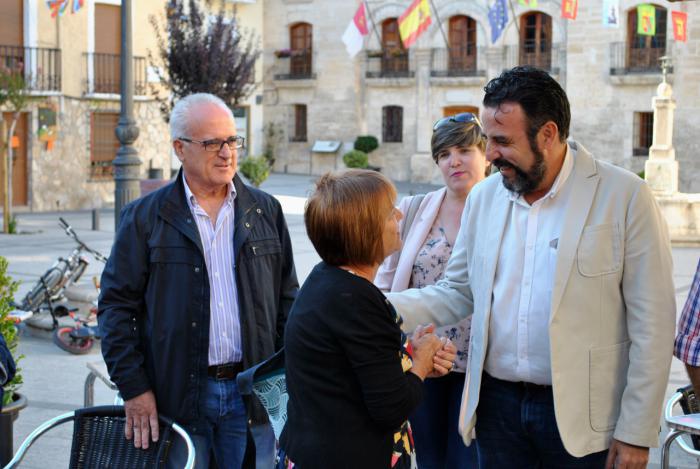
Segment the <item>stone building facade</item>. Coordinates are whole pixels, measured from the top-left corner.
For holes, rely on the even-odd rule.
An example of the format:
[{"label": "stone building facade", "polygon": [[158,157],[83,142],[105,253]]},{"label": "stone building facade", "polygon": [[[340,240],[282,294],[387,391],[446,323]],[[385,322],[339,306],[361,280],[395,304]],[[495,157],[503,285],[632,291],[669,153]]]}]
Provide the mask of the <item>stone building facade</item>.
[{"label": "stone building facade", "polygon": [[[487,9],[492,2],[467,0],[434,0],[433,24],[408,51],[402,50],[396,39],[395,21],[412,2],[408,1],[368,0],[373,27],[362,51],[351,60],[340,39],[359,3],[328,0],[269,0],[265,2],[264,46],[265,54],[264,97],[266,129],[275,128],[276,171],[316,174],[343,166],[341,157],[358,135],[375,135],[381,146],[370,154],[370,162],[395,180],[440,181],[429,154],[432,125],[439,117],[465,111],[479,112],[485,84],[503,70],[519,64],[532,64],[546,69],[565,87],[572,105],[572,135],[598,157],[638,172],[642,170],[651,144],[652,98],[662,76],[658,58],[663,55],[671,56],[673,66],[669,77],[677,103],[674,143],[681,168],[680,190],[700,192],[700,161],[695,154],[694,130],[700,128],[700,28],[696,27],[700,12],[699,2],[656,2],[658,34],[650,40],[635,34],[636,8],[643,1],[619,0],[619,28],[603,26],[603,0],[580,1],[576,21],[561,18],[560,0],[540,0],[533,10],[514,1],[506,28],[496,42],[492,43]],[[673,41],[671,10],[687,12],[689,20],[687,44]],[[312,152],[315,141],[342,141],[337,153]]]},{"label": "stone building facade", "polygon": [[[53,18],[46,2],[38,0],[3,0],[3,13],[0,17],[0,67],[21,66],[33,99],[22,114],[16,135],[15,161],[13,167],[13,204],[20,210],[42,211],[80,209],[107,206],[114,203],[114,186],[111,164],[118,146],[114,131],[120,110],[119,80],[121,0],[84,0],[82,8],[72,13],[72,0],[63,15]],[[134,67],[134,117],[140,133],[134,145],[142,162],[141,169],[142,178],[147,178],[149,168],[160,169],[166,179],[179,163],[172,156],[169,131],[153,93],[159,91],[163,96],[167,91],[160,88],[155,72],[158,62],[152,63],[148,54],[157,57],[157,40],[151,20],[164,25],[166,0],[132,1],[132,23]],[[262,152],[262,96],[253,96],[236,111],[237,123],[246,137],[249,152]],[[232,10],[235,6],[240,24],[262,36],[262,1],[226,1],[226,8]],[[256,76],[262,76],[262,61],[258,62]],[[9,117],[6,106],[3,110],[6,121]]]}]

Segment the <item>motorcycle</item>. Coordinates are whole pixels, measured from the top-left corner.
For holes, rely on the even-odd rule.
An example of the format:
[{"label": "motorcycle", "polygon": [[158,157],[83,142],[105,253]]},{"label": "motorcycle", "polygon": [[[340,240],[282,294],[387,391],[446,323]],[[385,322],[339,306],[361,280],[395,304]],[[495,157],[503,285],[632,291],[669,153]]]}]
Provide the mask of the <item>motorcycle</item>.
[{"label": "motorcycle", "polygon": [[[77,245],[67,257],[59,257],[49,269],[42,275],[34,286],[25,296],[20,303],[13,303],[14,310],[10,314],[17,323],[26,321],[33,316],[48,312],[51,317],[51,325],[49,330],[53,331],[53,341],[63,350],[76,354],[85,354],[93,347],[95,339],[100,337],[93,324],[96,313],[96,299],[88,319],[82,318],[77,314],[78,308],[72,308],[66,305],[65,293],[67,288],[78,282],[84,273],[89,263],[83,253],[90,253],[98,262],[106,263],[107,258],[99,252],[88,246],[81,240],[67,221],[59,216],[59,225],[64,229],[65,233],[75,241]],[[76,325],[72,327],[59,327],[58,318],[69,316],[76,321]]]}]

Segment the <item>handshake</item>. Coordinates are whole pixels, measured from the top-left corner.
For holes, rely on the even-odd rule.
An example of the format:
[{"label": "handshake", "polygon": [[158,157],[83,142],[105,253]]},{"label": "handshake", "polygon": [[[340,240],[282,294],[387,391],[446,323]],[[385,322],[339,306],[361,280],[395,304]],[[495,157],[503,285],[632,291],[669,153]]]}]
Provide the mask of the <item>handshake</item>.
[{"label": "handshake", "polygon": [[418,326],[411,337],[412,357],[413,364],[410,371],[416,375],[422,380],[428,377],[438,377],[446,375],[453,369],[456,356],[456,347],[448,338],[444,337],[441,338],[434,334],[435,325],[431,324],[424,326]]}]

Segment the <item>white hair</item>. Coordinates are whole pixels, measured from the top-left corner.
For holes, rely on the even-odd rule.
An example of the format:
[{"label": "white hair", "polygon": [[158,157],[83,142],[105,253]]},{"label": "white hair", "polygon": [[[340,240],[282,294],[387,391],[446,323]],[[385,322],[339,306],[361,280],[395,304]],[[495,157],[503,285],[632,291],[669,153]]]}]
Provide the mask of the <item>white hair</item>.
[{"label": "white hair", "polygon": [[192,110],[197,107],[204,104],[212,104],[217,105],[226,111],[230,116],[233,121],[234,118],[231,109],[227,106],[225,102],[215,95],[208,93],[197,93],[186,96],[177,101],[172,110],[170,116],[170,132],[172,140],[189,135],[189,116]]}]

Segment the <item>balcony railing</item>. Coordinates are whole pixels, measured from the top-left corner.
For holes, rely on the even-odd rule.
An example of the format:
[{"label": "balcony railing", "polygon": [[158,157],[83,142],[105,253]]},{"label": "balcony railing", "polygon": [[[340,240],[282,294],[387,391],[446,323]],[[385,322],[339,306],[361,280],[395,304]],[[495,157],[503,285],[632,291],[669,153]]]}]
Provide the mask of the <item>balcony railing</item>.
[{"label": "balcony railing", "polygon": [[317,77],[313,70],[313,55],[312,51],[302,50],[287,50],[283,51],[278,51],[276,55],[274,80],[294,80],[313,79]]},{"label": "balcony railing", "polygon": [[27,89],[36,92],[53,92],[61,90],[61,50],[35,47],[12,46],[0,45],[0,68],[18,71],[23,73]]},{"label": "balcony railing", "polygon": [[[653,47],[635,48],[624,42],[611,43],[610,54],[610,75],[617,75],[635,74],[652,73],[661,73],[660,58],[665,55],[671,55],[670,44],[659,47]],[[673,72],[671,67],[668,72]]]},{"label": "balcony railing", "polygon": [[436,77],[461,77],[480,76],[485,75],[485,71],[477,69],[477,48],[472,45],[461,47],[451,47],[449,50],[445,48],[435,48],[432,50],[431,65],[431,76]]},{"label": "balcony railing", "polygon": [[559,73],[560,67],[559,59],[560,45],[555,43],[549,46],[543,43],[537,44],[533,42],[527,41],[523,44],[506,46],[504,61],[506,70],[518,66],[533,66],[545,70],[551,74],[555,75]]},{"label": "balcony railing", "polygon": [[367,51],[367,61],[366,78],[409,78],[414,76],[414,72],[411,68],[410,57],[409,52],[405,50],[389,50],[385,51]]},{"label": "balcony railing", "polygon": [[[117,54],[91,53],[84,53],[87,77],[85,91],[86,94],[120,94],[120,64],[121,56]],[[133,57],[134,89],[134,94],[138,96],[142,96],[146,94],[147,90],[146,81],[146,57]]]}]

